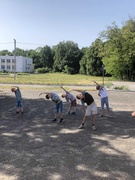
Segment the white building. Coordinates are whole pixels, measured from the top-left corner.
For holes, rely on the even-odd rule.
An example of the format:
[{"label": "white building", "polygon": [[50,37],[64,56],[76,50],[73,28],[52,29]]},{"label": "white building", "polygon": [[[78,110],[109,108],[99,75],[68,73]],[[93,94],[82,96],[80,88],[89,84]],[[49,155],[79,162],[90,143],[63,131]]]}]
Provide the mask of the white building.
[{"label": "white building", "polygon": [[0,71],[4,71],[4,70],[8,72],[27,72],[31,73],[29,72],[34,72],[34,70],[33,59],[21,56],[16,56],[16,63],[15,60],[14,56],[10,56],[6,55],[7,56],[0,56]]}]

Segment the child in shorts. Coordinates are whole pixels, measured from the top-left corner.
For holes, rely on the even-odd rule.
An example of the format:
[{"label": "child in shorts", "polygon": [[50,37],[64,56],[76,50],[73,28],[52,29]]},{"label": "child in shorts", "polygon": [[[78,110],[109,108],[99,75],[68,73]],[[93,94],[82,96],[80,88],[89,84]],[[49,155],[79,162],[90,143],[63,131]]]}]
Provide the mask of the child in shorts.
[{"label": "child in shorts", "polygon": [[21,92],[18,86],[12,86],[11,90],[14,94],[15,92],[16,102],[16,106],[17,110],[16,108],[16,114],[20,113],[19,112],[19,109],[23,115],[23,105]]},{"label": "child in shorts", "polygon": [[106,89],[103,85],[99,85],[98,83],[94,81],[96,84],[96,90],[98,90],[98,95],[100,96],[101,100],[101,115],[100,113],[99,117],[103,117],[104,115],[104,105],[106,105],[106,108],[108,113],[108,117],[111,117],[110,114],[109,102],[108,98],[108,94]]},{"label": "child in shorts", "polygon": [[63,103],[59,96],[55,93],[53,92],[48,93],[50,92],[43,92],[45,93],[40,93],[39,96],[43,94],[46,94],[46,99],[51,99],[55,104],[55,111],[54,120],[52,120],[52,122],[56,122],[57,120],[57,115],[59,114],[60,115],[60,119],[59,123],[62,123],[63,121],[63,112],[62,114],[63,110]]},{"label": "child in shorts", "polygon": [[[84,127],[87,120],[87,117],[91,115],[92,115],[92,129],[95,130],[96,130],[95,121],[95,116],[97,113],[97,106],[95,102],[93,97],[92,96],[92,95],[85,91],[81,90],[77,90],[73,89],[72,91],[77,91],[81,93],[77,95],[76,98],[80,100],[83,108],[84,114],[84,115],[81,125],[80,124],[79,129],[85,128]],[[86,104],[87,106],[84,105]]]},{"label": "child in shorts", "polygon": [[77,102],[76,104],[76,99],[69,91],[65,90],[65,87],[64,89],[61,85],[61,87],[65,92],[65,94],[62,94],[62,98],[65,98],[68,103],[70,101],[69,109],[68,110],[68,114],[76,114],[76,108]]}]

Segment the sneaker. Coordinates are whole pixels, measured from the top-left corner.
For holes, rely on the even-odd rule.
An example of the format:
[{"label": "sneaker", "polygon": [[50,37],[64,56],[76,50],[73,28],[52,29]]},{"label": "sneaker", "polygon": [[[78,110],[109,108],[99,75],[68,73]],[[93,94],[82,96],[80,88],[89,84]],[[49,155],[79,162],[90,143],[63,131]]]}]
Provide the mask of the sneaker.
[{"label": "sneaker", "polygon": [[95,132],[96,128],[94,124],[92,126],[92,130],[94,130]]},{"label": "sneaker", "polygon": [[77,113],[73,112],[71,114],[75,115]]},{"label": "sneaker", "polygon": [[84,125],[82,123],[79,127],[79,129],[83,129],[84,127]]},{"label": "sneaker", "polygon": [[52,119],[52,122],[56,122],[57,120],[58,119],[54,119],[53,121]]},{"label": "sneaker", "polygon": [[59,123],[62,123],[63,121],[63,119],[61,119],[60,118]]},{"label": "sneaker", "polygon": [[103,114],[100,114],[99,117],[103,117]]},{"label": "sneaker", "polygon": [[16,111],[16,114],[20,113],[18,112],[20,111]]}]

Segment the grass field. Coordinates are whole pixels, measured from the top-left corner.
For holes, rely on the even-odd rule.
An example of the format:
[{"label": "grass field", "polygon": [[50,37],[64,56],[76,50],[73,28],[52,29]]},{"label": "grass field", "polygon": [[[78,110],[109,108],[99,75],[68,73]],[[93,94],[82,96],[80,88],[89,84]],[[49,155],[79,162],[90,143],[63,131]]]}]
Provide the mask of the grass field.
[{"label": "grass field", "polygon": [[[16,75],[16,79],[14,79],[14,74],[0,74],[0,83],[3,84],[34,84],[53,85],[91,85],[95,83],[91,82],[93,80],[97,81],[97,82],[102,84],[103,78],[101,77],[97,77],[85,75],[71,75],[60,73],[47,73],[45,74],[20,74]],[[104,77],[104,83],[107,84],[111,83],[112,80],[115,80],[111,77]]]}]

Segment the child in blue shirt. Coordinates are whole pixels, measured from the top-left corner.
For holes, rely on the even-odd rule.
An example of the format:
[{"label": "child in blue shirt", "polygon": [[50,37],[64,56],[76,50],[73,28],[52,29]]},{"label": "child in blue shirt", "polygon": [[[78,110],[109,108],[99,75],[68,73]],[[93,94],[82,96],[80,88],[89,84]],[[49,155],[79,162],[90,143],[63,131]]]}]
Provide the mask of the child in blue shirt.
[{"label": "child in blue shirt", "polygon": [[62,114],[63,108],[63,103],[59,96],[55,93],[53,92],[48,93],[50,92],[43,92],[45,93],[40,93],[40,95],[39,96],[43,94],[46,94],[46,99],[50,99],[51,97],[51,99],[55,104],[56,105],[55,108],[55,116],[53,121],[52,119],[52,122],[56,122],[57,120],[57,115],[60,114],[60,119],[59,123],[62,123],[63,121],[63,112]]},{"label": "child in blue shirt", "polygon": [[21,92],[18,86],[12,86],[11,91],[15,93],[16,101],[16,106],[17,110],[16,108],[16,114],[19,113],[19,109],[23,115],[23,105]]}]

